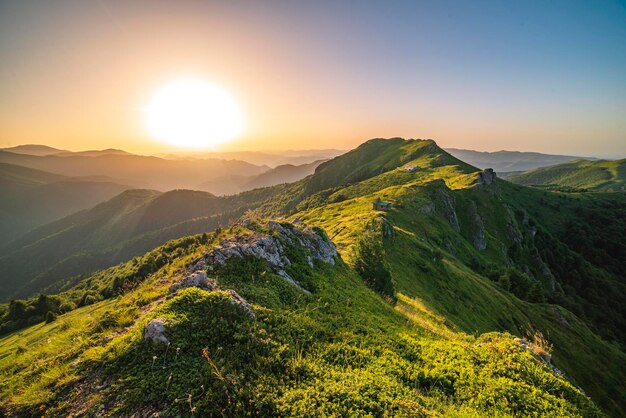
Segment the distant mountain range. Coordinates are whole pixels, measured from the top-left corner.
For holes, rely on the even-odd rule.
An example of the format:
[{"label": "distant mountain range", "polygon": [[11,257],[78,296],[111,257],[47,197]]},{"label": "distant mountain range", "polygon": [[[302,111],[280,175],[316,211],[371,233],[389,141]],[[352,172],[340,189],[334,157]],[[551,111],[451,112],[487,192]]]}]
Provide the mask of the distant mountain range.
[{"label": "distant mountain range", "polygon": [[[168,160],[190,161],[205,160],[213,161],[218,160],[232,160],[241,161],[266,168],[284,165],[300,165],[309,164],[322,160],[327,160],[343,154],[346,150],[328,149],[320,150],[294,150],[278,152],[243,151],[237,152],[186,152],[157,154],[156,157]],[[536,168],[545,167],[575,160],[598,160],[598,158],[519,151],[505,151],[489,152],[451,148],[444,149],[454,156],[478,168],[492,168],[498,172],[526,171]],[[76,152],[63,150],[43,145],[30,144],[6,148],[0,150],[18,154],[41,156],[91,156],[114,155],[135,155],[122,150],[114,149],[80,151]],[[229,176],[240,176],[242,173],[229,173]],[[205,180],[210,183],[210,179]]]},{"label": "distant mountain range", "polygon": [[[346,152],[345,150],[329,149],[311,150],[287,150],[279,152],[247,151],[215,152],[204,152],[200,151],[156,154],[154,156],[165,159],[174,160],[237,160],[260,166],[276,167],[282,165],[298,165],[309,164],[316,161],[333,158]],[[68,151],[44,145],[34,144],[27,144],[4,148],[0,148],[0,150],[18,154],[41,156],[55,155],[60,156],[97,156],[110,154],[117,155],[134,155],[122,150],[114,149],[76,151]]]},{"label": "distant mountain range", "polygon": [[327,160],[319,160],[308,164],[296,165],[289,164],[281,165],[255,176],[244,176],[236,175],[226,176],[202,183],[196,188],[218,195],[224,195],[231,194],[262,187],[272,186],[277,184],[294,182],[314,173],[316,168]]},{"label": "distant mountain range", "polygon": [[478,168],[492,168],[498,172],[502,172],[523,171],[557,164],[580,159],[595,160],[597,158],[574,156],[545,154],[534,152],[506,151],[488,152],[451,148],[447,148],[446,151],[458,158]]},{"label": "distant mountain range", "polygon": [[171,160],[150,156],[142,156],[120,152],[80,153],[41,156],[37,155],[18,154],[6,151],[0,151],[0,163],[8,163],[67,176],[113,176],[126,179],[135,187],[146,187],[163,191],[182,188],[193,188],[199,183],[228,174],[236,174],[248,176],[259,174],[267,171],[270,167],[258,166],[243,161],[231,160]]},{"label": "distant mountain range", "polygon": [[170,159],[204,159],[208,158],[229,159],[241,160],[258,165],[266,165],[270,167],[276,167],[282,165],[297,165],[308,164],[317,161],[331,159],[346,152],[345,150],[329,149],[324,149],[320,150],[290,150],[278,152],[247,151],[233,152],[184,153],[170,154],[157,154],[157,156]]},{"label": "distant mountain range", "polygon": [[41,156],[52,155],[65,152],[70,152],[65,150],[59,149],[44,145],[34,144],[25,144],[12,147],[4,148],[0,148],[0,151],[5,151],[13,153],[30,155]]}]

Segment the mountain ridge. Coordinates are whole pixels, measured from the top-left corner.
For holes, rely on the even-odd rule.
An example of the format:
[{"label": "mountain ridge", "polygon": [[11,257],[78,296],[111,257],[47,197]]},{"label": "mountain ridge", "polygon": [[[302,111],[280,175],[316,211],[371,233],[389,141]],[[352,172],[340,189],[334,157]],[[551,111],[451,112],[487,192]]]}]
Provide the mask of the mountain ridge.
[{"label": "mountain ridge", "polygon": [[521,171],[544,167],[580,159],[593,160],[598,160],[594,157],[590,157],[572,156],[523,151],[509,151],[503,150],[494,152],[480,151],[452,148],[445,148],[449,153],[477,167],[484,168],[492,168],[501,173],[506,172]]},{"label": "mountain ridge", "polygon": [[[31,312],[30,321],[48,315],[37,306],[50,306],[57,319],[22,331],[37,349],[31,354],[14,348],[14,333],[0,339],[0,352],[22,368],[12,381],[25,383],[42,371],[28,366],[29,355],[41,355],[51,349],[35,342],[48,337],[69,353],[59,364],[80,361],[79,369],[62,366],[64,379],[44,396],[36,386],[28,386],[26,392],[0,391],[0,399],[12,399],[8,411],[38,411],[42,396],[50,410],[60,413],[70,406],[86,413],[103,403],[108,413],[188,413],[192,403],[201,413],[295,415],[322,407],[327,414],[480,415],[602,416],[578,386],[582,386],[608,413],[620,414],[624,377],[624,299],[622,246],[606,246],[604,237],[623,227],[624,196],[615,193],[565,194],[515,185],[454,158],[429,140],[375,139],[318,167],[312,176],[295,183],[255,190],[227,198],[208,197],[239,211],[241,219],[217,230],[175,240],[127,262],[90,275],[51,300],[33,299],[0,307],[0,324],[5,331],[18,313]],[[287,244],[287,231],[294,227],[333,241],[341,255],[334,266],[314,262],[305,246]],[[174,348],[145,340],[144,326],[159,320]],[[215,253],[230,249],[257,255],[215,265]],[[287,274],[311,295],[288,282],[259,254],[281,260]],[[174,291],[193,273],[211,279],[195,288]],[[103,387],[101,399],[80,390],[83,381]],[[540,353],[540,334],[555,344],[552,357]],[[391,280],[391,293],[381,294],[371,287],[375,280]],[[572,235],[568,232],[587,226],[592,218],[601,220],[592,232]],[[79,335],[94,345],[69,349],[66,343]],[[388,211],[373,210],[372,203],[376,198],[392,203]],[[357,265],[377,266],[374,280]],[[0,372],[7,376],[13,371],[0,360]],[[82,325],[64,329],[67,320]],[[281,250],[268,242],[285,242]],[[355,386],[343,385],[349,375]],[[44,371],[56,364],[47,359]]]}]

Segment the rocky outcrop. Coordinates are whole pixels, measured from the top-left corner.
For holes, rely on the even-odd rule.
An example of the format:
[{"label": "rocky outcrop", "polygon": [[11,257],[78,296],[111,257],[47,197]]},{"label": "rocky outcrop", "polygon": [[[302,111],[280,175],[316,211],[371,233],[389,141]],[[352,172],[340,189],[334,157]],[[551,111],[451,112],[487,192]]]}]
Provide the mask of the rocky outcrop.
[{"label": "rocky outcrop", "polygon": [[196,287],[204,290],[211,291],[215,290],[217,288],[217,284],[214,280],[208,279],[206,271],[197,271],[189,275],[180,279],[170,286],[169,293],[174,293],[180,289],[192,287]]},{"label": "rocky outcrop", "polygon": [[487,168],[477,173],[477,177],[476,184],[478,184],[484,186],[488,186],[494,183],[495,183],[496,178],[496,174],[492,168]]},{"label": "rocky outcrop", "polygon": [[169,341],[165,334],[165,318],[156,318],[148,322],[144,327],[144,340],[150,340],[156,343],[162,343],[167,344]]},{"label": "rocky outcrop", "polygon": [[539,273],[542,281],[544,285],[550,293],[554,293],[556,289],[556,279],[548,266],[544,261],[535,247],[532,256],[532,261],[535,268]]},{"label": "rocky outcrop", "polygon": [[551,354],[545,351],[540,347],[526,339],[520,338],[515,338],[515,341],[520,345],[522,349],[531,352],[537,359],[541,361],[545,364],[555,373],[560,376],[563,376],[564,374],[561,370],[554,366],[551,362]]},{"label": "rocky outcrop", "polygon": [[231,289],[225,290],[230,294],[231,298],[231,303],[237,306],[243,310],[251,319],[254,319],[256,316],[250,304],[242,297],[238,293]]},{"label": "rocky outcrop", "polygon": [[477,250],[482,251],[487,248],[487,242],[485,233],[485,229],[483,221],[481,217],[478,213],[477,207],[474,201],[470,201],[469,210],[470,219],[471,223],[471,240],[473,245]]},{"label": "rocky outcrop", "polygon": [[507,239],[511,242],[518,246],[522,244],[523,240],[523,234],[520,228],[516,219],[515,213],[511,207],[505,204],[504,206],[506,213],[506,231]]},{"label": "rocky outcrop", "polygon": [[430,191],[430,197],[434,205],[436,211],[444,217],[450,224],[455,231],[459,232],[460,230],[459,222],[455,208],[455,200],[444,182],[440,181],[442,187],[436,187]]},{"label": "rocky outcrop", "polygon": [[306,260],[310,267],[314,267],[314,261],[318,260],[333,265],[338,254],[334,244],[322,233],[318,233],[313,229],[301,223],[298,228],[293,224],[271,221],[266,225],[273,234],[261,235],[255,232],[251,234],[240,234],[221,241],[219,245],[215,246],[204,258],[208,269],[212,270],[214,265],[223,265],[230,259],[234,258],[255,257],[265,260],[272,271],[289,282],[299,287],[299,283],[286,270],[292,265],[286,250],[288,245],[297,245],[306,252]]},{"label": "rocky outcrop", "polygon": [[504,205],[506,212],[506,229],[507,239],[520,249],[526,244],[531,255],[530,264],[524,268],[528,274],[543,283],[545,289],[552,293],[556,292],[556,279],[549,267],[542,258],[534,244],[534,237],[536,236],[537,230],[532,223],[526,211],[522,209],[518,211],[519,216],[517,216],[512,208],[508,205]]},{"label": "rocky outcrop", "polygon": [[383,238],[392,239],[395,235],[395,231],[392,224],[386,219],[386,218],[382,217],[378,219],[379,227]]}]

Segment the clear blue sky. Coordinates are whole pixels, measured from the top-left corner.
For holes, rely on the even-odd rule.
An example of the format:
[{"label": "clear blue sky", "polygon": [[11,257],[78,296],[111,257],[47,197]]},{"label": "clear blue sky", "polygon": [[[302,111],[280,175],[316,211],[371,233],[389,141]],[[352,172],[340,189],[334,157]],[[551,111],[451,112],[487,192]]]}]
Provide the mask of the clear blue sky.
[{"label": "clear blue sky", "polygon": [[231,145],[236,148],[349,148],[373,136],[434,138],[443,146],[489,150],[509,149],[618,157],[626,157],[626,5],[617,1],[308,1],[117,1],[110,0],[4,1],[0,4],[0,146],[34,141],[69,148],[107,148],[153,149],[151,143],[133,111],[151,91],[170,79],[188,75],[210,79],[230,89],[241,101],[250,122],[246,135]]}]

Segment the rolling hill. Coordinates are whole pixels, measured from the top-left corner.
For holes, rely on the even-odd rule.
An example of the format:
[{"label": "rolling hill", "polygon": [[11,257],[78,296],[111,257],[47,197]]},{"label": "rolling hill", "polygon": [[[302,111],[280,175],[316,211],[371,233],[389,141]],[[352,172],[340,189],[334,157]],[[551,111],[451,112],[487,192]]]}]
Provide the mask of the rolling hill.
[{"label": "rolling hill", "polygon": [[[512,184],[455,158],[429,140],[374,139],[318,167],[312,176],[291,184],[259,189],[227,198],[181,191],[181,196],[148,191],[127,192],[100,207],[122,215],[95,216],[93,221],[110,219],[110,225],[80,246],[101,246],[104,239],[118,242],[129,230],[151,231],[195,214],[208,214],[216,207],[246,213],[236,224],[210,232],[216,225],[204,225],[204,233],[176,239],[127,262],[90,275],[59,294],[18,301],[0,307],[1,331],[18,330],[0,338],[0,402],[6,416],[56,415],[129,415],[322,416],[620,416],[624,410],[626,327],[624,321],[626,243],[620,234],[625,226],[626,197],[619,193],[559,193]],[[60,225],[32,238],[34,244],[72,227]],[[388,211],[373,210],[372,203],[376,198],[392,203]],[[188,206],[195,208],[180,218],[177,212]]]},{"label": "rolling hill", "polygon": [[103,152],[71,153],[67,155],[47,155],[43,156],[20,154],[4,151],[0,151],[0,163],[6,163],[73,177],[102,176],[122,178],[129,182],[132,187],[148,188],[164,191],[183,188],[195,188],[196,184],[222,176],[232,174],[247,176],[260,174],[270,169],[241,161],[212,159],[200,160],[169,160],[157,157],[136,155],[112,150],[116,152]]},{"label": "rolling hill", "polygon": [[506,179],[518,184],[530,186],[538,186],[550,188],[569,188],[582,191],[617,191],[622,192],[626,191],[626,159],[612,161],[594,161],[578,160],[570,162],[523,172],[516,172],[505,174]]},{"label": "rolling hill", "polygon": [[0,249],[13,240],[34,228],[95,205],[116,195],[130,187],[113,179],[105,178],[73,178],[33,169],[4,163],[0,163],[0,193],[2,197],[0,204]]},{"label": "rolling hill", "polygon": [[[517,171],[525,171],[541,167],[545,167],[580,159],[581,157],[561,155],[555,155],[532,152],[508,151],[486,152],[462,149],[446,148],[446,151],[458,158],[470,164],[480,168],[492,168],[501,173]],[[596,158],[589,157],[585,160],[596,160]]]},{"label": "rolling hill", "polygon": [[172,239],[225,226],[240,216],[247,210],[258,205],[260,200],[267,198],[267,190],[223,199],[206,192],[184,190],[176,190],[164,193],[151,190],[128,190],[107,201],[59,220],[37,228],[14,241],[5,249],[0,257],[0,279],[2,284],[0,298],[6,300],[13,298],[30,296],[40,292],[52,292],[67,288],[88,273],[128,260]]},{"label": "rolling hill", "polygon": [[196,188],[218,195],[222,195],[235,194],[244,191],[265,187],[273,186],[279,184],[296,182],[314,173],[315,169],[325,160],[319,160],[311,163],[299,165],[293,165],[289,164],[281,165],[255,176],[246,176],[234,175],[222,177],[201,184]]},{"label": "rolling hill", "polygon": [[12,153],[38,156],[42,156],[51,155],[67,151],[44,145],[34,144],[26,144],[12,147],[0,148],[0,150]]}]

